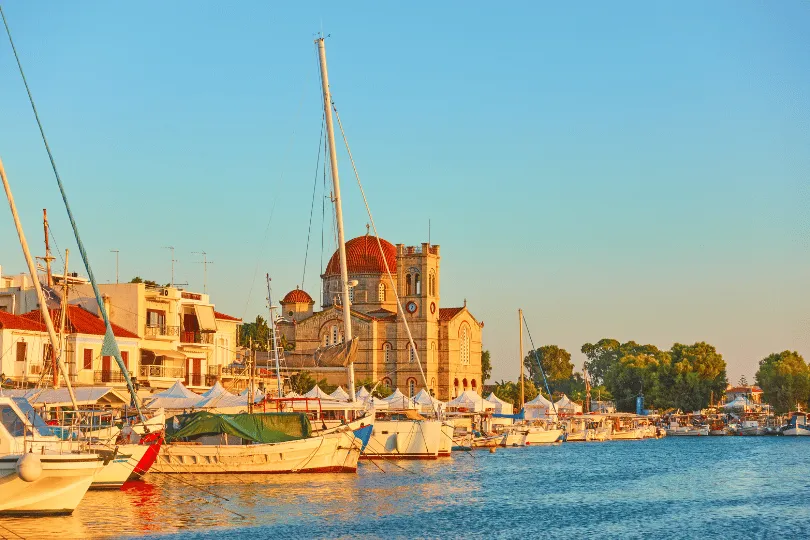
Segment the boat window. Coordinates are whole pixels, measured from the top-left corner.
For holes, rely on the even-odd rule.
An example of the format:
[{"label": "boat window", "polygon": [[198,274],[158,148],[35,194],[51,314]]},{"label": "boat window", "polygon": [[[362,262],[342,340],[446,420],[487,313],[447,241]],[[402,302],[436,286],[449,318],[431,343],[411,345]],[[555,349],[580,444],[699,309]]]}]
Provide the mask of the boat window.
[{"label": "boat window", "polygon": [[24,435],[24,429],[25,425],[23,420],[19,416],[13,408],[8,405],[0,405],[0,419],[3,425],[12,437],[19,437]]},{"label": "boat window", "polygon": [[13,398],[14,402],[23,414],[34,427],[41,436],[52,436],[53,433],[50,427],[25,398]]}]

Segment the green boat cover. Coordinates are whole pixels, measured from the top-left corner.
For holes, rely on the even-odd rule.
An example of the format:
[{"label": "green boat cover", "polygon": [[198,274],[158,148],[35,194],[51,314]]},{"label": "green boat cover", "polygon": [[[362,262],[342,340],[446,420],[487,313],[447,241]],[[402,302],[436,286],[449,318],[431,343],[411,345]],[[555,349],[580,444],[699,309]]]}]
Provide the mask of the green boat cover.
[{"label": "green boat cover", "polygon": [[301,439],[311,437],[312,428],[309,420],[305,413],[285,412],[263,413],[216,414],[202,411],[177,416],[167,422],[167,442],[204,435],[228,434],[258,443],[274,443]]}]

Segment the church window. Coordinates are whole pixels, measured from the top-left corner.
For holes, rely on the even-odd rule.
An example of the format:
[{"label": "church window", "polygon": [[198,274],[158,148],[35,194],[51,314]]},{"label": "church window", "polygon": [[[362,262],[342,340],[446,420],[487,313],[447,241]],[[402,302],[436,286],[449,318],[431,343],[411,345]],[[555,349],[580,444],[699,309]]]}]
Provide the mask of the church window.
[{"label": "church window", "polygon": [[407,382],[408,394],[410,398],[413,398],[416,393],[416,380],[413,378],[409,378]]},{"label": "church window", "polygon": [[428,282],[428,287],[429,291],[428,291],[431,296],[435,296],[436,294],[436,278],[435,274],[432,270],[429,275]]},{"label": "church window", "polygon": [[340,334],[339,339],[339,343],[344,343],[345,339],[343,331],[341,331]]},{"label": "church window", "polygon": [[410,363],[414,363],[416,359],[416,349],[414,344],[414,346],[408,345],[409,353],[409,361]]},{"label": "church window", "polygon": [[472,379],[471,382],[471,387],[473,391],[476,391],[477,389],[477,384],[475,379]]},{"label": "church window", "polygon": [[354,302],[354,286],[352,286],[350,285],[348,289],[349,298],[349,302],[352,303]]},{"label": "church window", "polygon": [[378,301],[381,302],[385,302],[386,300],[386,287],[384,283],[380,282],[378,289]]},{"label": "church window", "polygon": [[386,342],[385,344],[384,342],[383,348],[384,362],[387,363],[391,362],[392,358],[391,357],[391,344]]},{"label": "church window", "polygon": [[381,383],[382,385],[383,386],[390,389],[392,384],[391,383],[391,379],[387,377],[385,378],[383,378]]},{"label": "church window", "polygon": [[430,392],[432,396],[435,396],[436,384],[436,380],[435,378],[431,378],[431,385]]},{"label": "church window", "polygon": [[464,378],[462,382],[464,391],[466,391],[468,386],[468,382],[466,378]]},{"label": "church window", "polygon": [[325,333],[323,337],[323,346],[325,347],[329,345],[329,333]]},{"label": "church window", "polygon": [[470,333],[468,325],[464,324],[461,329],[459,335],[459,349],[460,353],[459,358],[462,365],[470,365]]},{"label": "church window", "polygon": [[416,296],[421,294],[421,281],[420,274],[416,273],[415,275],[414,273],[414,286]]},{"label": "church window", "polygon": [[409,273],[410,274],[406,274],[406,296],[410,296],[412,294],[411,283],[411,274]]},{"label": "church window", "polygon": [[338,327],[334,324],[331,328],[332,339],[331,342],[332,345],[337,344],[338,340]]}]

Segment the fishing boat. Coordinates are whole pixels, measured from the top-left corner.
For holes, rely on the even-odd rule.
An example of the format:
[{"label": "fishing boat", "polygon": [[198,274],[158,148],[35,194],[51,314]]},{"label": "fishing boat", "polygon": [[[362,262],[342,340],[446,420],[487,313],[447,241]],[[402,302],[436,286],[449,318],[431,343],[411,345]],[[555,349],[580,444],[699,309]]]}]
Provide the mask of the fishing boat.
[{"label": "fishing boat", "polygon": [[617,413],[610,416],[613,422],[611,436],[611,440],[639,440],[644,438],[643,430],[638,425],[638,421],[634,414]]},{"label": "fishing boat", "polygon": [[709,426],[705,425],[681,424],[677,418],[674,417],[670,419],[669,426],[666,430],[666,434],[669,436],[709,436]]},{"label": "fishing boat", "polygon": [[542,444],[550,444],[558,442],[562,442],[564,431],[554,426],[546,425],[542,422],[535,422],[532,424],[520,424],[510,426],[504,430],[499,446],[506,447],[528,446]]},{"label": "fishing boat", "polygon": [[782,435],[789,436],[810,436],[810,425],[808,422],[807,413],[802,411],[790,412],[790,416],[786,425],[781,430]]},{"label": "fishing boat", "polygon": [[[442,445],[442,439],[446,438],[447,433],[443,427],[443,421],[425,418],[415,410],[391,411],[377,413],[370,439],[361,457],[365,459],[395,458],[400,459],[421,459],[426,460],[437,459]],[[450,447],[452,447],[452,431],[450,434]]]},{"label": "fishing boat", "polygon": [[216,414],[204,411],[174,417],[167,434],[167,441],[152,468],[156,473],[292,473],[339,472],[356,472],[358,459],[371,431],[371,425],[358,428],[348,425],[333,429],[316,436],[312,436],[312,427],[305,413],[264,413]]},{"label": "fishing boat", "polygon": [[24,398],[12,398],[0,395],[0,467],[0,515],[55,514],[69,514],[74,511],[91,485],[95,476],[104,466],[103,458],[96,454],[74,452],[56,447],[43,448],[42,443],[35,448],[35,443],[50,442],[58,444],[59,440]]}]

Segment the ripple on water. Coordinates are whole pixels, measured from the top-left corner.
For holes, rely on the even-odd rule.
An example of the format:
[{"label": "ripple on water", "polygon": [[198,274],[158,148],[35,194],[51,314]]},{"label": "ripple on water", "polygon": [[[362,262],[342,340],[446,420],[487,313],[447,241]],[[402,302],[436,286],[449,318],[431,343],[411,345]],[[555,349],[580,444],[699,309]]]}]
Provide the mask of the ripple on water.
[{"label": "ripple on water", "polygon": [[371,463],[361,463],[359,474],[291,475],[226,475],[192,476],[154,475],[119,492],[91,492],[71,517],[0,519],[0,536],[12,536],[10,531],[28,539],[58,535],[60,539],[124,537],[242,538],[247,536],[272,537],[460,538],[478,535],[496,538],[564,538],[597,537],[603,538],[810,537],[810,440],[777,437],[713,437],[569,444],[454,454],[454,458],[428,462],[379,463],[385,474]]}]

